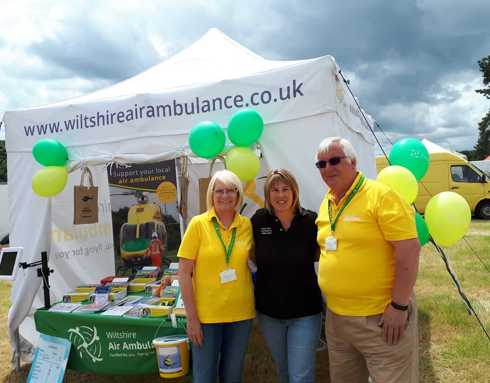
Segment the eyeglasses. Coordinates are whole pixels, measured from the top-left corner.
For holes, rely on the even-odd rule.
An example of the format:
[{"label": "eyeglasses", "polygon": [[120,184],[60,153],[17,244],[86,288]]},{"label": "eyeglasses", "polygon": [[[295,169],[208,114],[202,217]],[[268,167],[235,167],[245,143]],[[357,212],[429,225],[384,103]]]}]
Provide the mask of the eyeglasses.
[{"label": "eyeglasses", "polygon": [[233,194],[237,192],[237,189],[215,189],[213,192],[217,195],[224,196],[222,195],[229,194]]},{"label": "eyeglasses", "polygon": [[326,167],[327,165],[327,163],[332,166],[335,166],[339,164],[340,163],[342,159],[346,158],[346,156],[341,156],[343,157],[335,156],[337,157],[333,157],[327,160],[320,160],[315,163],[315,165],[318,169],[322,169]]}]

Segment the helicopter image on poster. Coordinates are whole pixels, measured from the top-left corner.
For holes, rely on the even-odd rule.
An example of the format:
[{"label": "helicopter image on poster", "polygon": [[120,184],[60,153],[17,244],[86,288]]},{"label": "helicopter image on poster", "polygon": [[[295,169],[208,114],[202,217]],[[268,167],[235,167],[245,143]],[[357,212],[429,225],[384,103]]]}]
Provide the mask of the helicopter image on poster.
[{"label": "helicopter image on poster", "polygon": [[169,266],[171,262],[178,262],[176,255],[182,234],[178,197],[177,165],[175,159],[156,162],[113,164],[107,166],[114,245],[114,262],[116,275],[129,275],[144,266],[158,266],[162,270]]},{"label": "helicopter image on poster", "polygon": [[119,238],[120,256],[126,267],[134,267],[150,265],[161,267],[166,245],[167,235],[162,213],[159,205],[155,203],[149,202],[148,197],[145,193],[135,190],[134,194],[138,202],[128,208],[127,222],[121,226]]}]

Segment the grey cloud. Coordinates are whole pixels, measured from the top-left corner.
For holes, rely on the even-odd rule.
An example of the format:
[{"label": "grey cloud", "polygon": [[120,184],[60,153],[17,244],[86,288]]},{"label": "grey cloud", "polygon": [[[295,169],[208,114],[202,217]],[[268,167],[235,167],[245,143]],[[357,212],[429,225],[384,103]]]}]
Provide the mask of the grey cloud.
[{"label": "grey cloud", "polygon": [[[217,27],[244,46],[269,59],[300,59],[330,54],[334,56],[345,74],[354,73],[351,86],[366,110],[392,135],[418,135],[443,141],[450,137],[474,137],[478,127],[471,125],[464,111],[447,110],[447,114],[439,118],[442,131],[420,118],[419,104],[433,106],[452,104],[462,96],[463,88],[451,86],[451,82],[463,82],[462,73],[473,73],[473,79],[480,76],[477,61],[490,53],[490,30],[488,26],[489,0],[450,1],[446,0],[418,0],[396,1],[380,0],[358,1],[351,0],[335,1],[315,0],[304,2],[289,0],[267,2],[252,0],[246,3],[223,1],[218,4],[199,2],[143,2],[140,9],[123,17],[101,3],[95,7],[80,3],[66,19],[57,34],[31,46],[28,51],[40,58],[45,65],[37,68],[22,67],[8,69],[13,76],[41,79],[58,79],[81,78],[89,80],[94,88],[116,82],[138,73],[161,60],[150,41],[150,33],[165,42],[169,56],[186,47],[200,37],[211,27]],[[89,91],[90,87],[86,85],[79,92]],[[399,110],[392,107],[398,104],[403,107]],[[20,94],[16,102],[23,103]]]},{"label": "grey cloud", "polygon": [[[490,8],[485,1],[473,1],[471,7],[464,3],[446,2],[438,7],[429,8],[422,2],[405,1],[401,2],[371,1],[365,2],[344,1],[340,2],[323,2],[307,3],[315,14],[307,11],[291,12],[284,6],[281,16],[288,21],[286,30],[276,31],[278,39],[268,35],[266,47],[276,52],[284,58],[302,58],[316,56],[327,53],[334,55],[343,69],[354,73],[369,85],[357,92],[364,106],[375,115],[388,103],[442,102],[444,98],[457,98],[457,91],[450,94],[444,89],[443,77],[449,72],[456,72],[470,68],[478,71],[477,60],[490,53],[489,29],[484,10]],[[385,70],[390,67],[399,69],[393,71]],[[304,17],[304,13],[309,13],[309,17]]]},{"label": "grey cloud", "polygon": [[143,35],[129,25],[127,29],[104,29],[102,25],[96,24],[88,18],[72,24],[67,22],[66,28],[60,33],[30,46],[29,51],[46,61],[54,64],[56,68],[61,70],[60,75],[69,71],[73,75],[91,79],[121,80],[136,74],[161,60],[156,52]]}]

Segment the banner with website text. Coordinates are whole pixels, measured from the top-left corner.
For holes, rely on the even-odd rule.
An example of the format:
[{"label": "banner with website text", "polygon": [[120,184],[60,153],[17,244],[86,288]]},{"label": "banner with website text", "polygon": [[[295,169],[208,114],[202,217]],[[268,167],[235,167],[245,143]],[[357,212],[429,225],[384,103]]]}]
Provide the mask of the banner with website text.
[{"label": "banner with website text", "polygon": [[122,97],[91,103],[63,105],[20,111],[7,112],[4,119],[7,129],[8,150],[29,151],[35,142],[41,138],[56,138],[68,146],[77,146],[140,138],[146,136],[177,135],[186,134],[195,123],[205,120],[213,120],[225,126],[232,114],[241,108],[254,108],[260,112],[266,123],[285,121],[329,111],[335,111],[335,80],[332,74],[335,69],[330,58],[321,58],[279,70],[261,73],[253,76],[223,81],[213,84],[191,88],[177,89],[170,92]]}]

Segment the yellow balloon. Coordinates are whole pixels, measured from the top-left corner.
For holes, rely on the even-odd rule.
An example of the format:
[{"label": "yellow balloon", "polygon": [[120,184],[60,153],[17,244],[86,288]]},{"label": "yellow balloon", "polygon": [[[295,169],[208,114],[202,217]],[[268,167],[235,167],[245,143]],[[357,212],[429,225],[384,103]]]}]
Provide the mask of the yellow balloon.
[{"label": "yellow balloon", "polygon": [[396,165],[385,167],[380,171],[376,180],[386,185],[399,194],[407,203],[411,204],[416,199],[418,192],[418,184],[414,174],[404,167]]},{"label": "yellow balloon", "polygon": [[68,174],[66,168],[62,166],[48,166],[36,172],[32,179],[32,188],[35,193],[40,196],[45,197],[49,197],[53,196],[62,192],[66,185],[68,177]]},{"label": "yellow balloon", "polygon": [[431,236],[438,245],[446,247],[452,245],[462,238],[467,231],[471,221],[471,210],[466,200],[459,194],[452,192],[442,192],[432,197],[427,204],[425,211],[425,219]]},{"label": "yellow balloon", "polygon": [[260,170],[260,162],[254,151],[249,148],[245,147],[234,147],[228,151],[225,158],[225,162],[227,169],[233,172],[239,177],[241,181],[246,182],[253,180],[256,177]]}]

